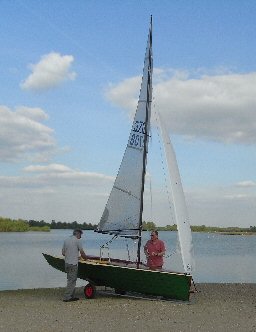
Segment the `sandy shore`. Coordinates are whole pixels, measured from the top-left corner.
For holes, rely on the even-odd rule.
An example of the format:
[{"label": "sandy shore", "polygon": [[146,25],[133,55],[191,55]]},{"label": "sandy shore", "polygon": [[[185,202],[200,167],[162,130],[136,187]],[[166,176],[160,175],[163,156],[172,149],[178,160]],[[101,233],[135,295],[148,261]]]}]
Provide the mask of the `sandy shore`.
[{"label": "sandy shore", "polygon": [[78,288],[76,294],[82,299],[76,302],[68,303],[62,302],[63,289],[41,289],[10,291],[0,291],[0,331],[45,331],[77,331],[96,332],[107,331],[111,332],[128,331],[160,331],[164,332],[189,331],[201,331],[205,332],[212,331],[231,331],[256,332],[256,284],[197,284],[198,292],[191,295],[191,301],[187,303],[121,297],[109,294],[98,292],[95,299],[88,300],[83,297],[83,288]]}]

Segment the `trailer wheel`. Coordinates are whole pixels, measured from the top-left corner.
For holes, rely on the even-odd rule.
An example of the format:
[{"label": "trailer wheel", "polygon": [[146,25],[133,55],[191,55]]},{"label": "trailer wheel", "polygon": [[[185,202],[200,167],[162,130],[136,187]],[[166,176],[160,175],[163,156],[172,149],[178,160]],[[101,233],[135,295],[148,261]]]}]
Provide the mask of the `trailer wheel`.
[{"label": "trailer wheel", "polygon": [[89,283],[90,284],[87,284],[84,288],[84,294],[87,299],[91,299],[95,297],[96,290],[95,286]]}]

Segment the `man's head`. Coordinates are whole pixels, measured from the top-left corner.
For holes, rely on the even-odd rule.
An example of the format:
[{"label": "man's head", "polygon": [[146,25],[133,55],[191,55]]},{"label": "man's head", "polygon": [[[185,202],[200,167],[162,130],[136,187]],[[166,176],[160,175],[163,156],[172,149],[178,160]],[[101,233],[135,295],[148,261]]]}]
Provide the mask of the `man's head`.
[{"label": "man's head", "polygon": [[77,237],[77,238],[81,238],[81,237],[83,233],[84,232],[80,229],[76,229],[73,231],[73,235]]},{"label": "man's head", "polygon": [[151,230],[151,240],[153,240],[153,241],[157,239],[158,239],[158,231],[157,230],[153,230],[152,232]]}]

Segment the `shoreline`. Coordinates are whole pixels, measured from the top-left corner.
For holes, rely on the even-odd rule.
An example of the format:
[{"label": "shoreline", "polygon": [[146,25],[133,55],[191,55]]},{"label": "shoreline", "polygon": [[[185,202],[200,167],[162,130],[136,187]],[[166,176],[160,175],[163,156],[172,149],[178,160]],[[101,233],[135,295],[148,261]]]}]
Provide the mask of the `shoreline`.
[{"label": "shoreline", "polygon": [[[1,230],[0,228],[0,233],[18,233],[37,232],[49,232],[53,230],[64,230],[73,231],[73,229],[56,229],[36,227],[33,226],[26,230]],[[192,233],[202,233],[213,234],[232,235],[256,235],[256,232],[248,231],[208,231],[210,230],[202,231],[198,231],[192,230]],[[177,232],[177,230],[170,230],[158,229],[158,231],[165,232]],[[94,230],[88,229],[83,229],[83,231],[92,231]],[[143,230],[143,232],[148,232],[151,230]]]},{"label": "shoreline", "polygon": [[191,294],[190,302],[165,301],[140,298],[123,297],[101,291],[97,291],[95,299],[85,299],[82,287],[76,289],[76,295],[81,299],[77,302],[63,303],[62,298],[65,288],[47,288],[16,290],[8,290],[0,291],[0,330],[7,331],[61,331],[80,330],[88,332],[95,331],[99,332],[108,330],[112,332],[127,331],[159,331],[163,332],[176,331],[206,332],[211,331],[245,331],[252,332],[256,331],[255,313],[256,309],[256,284],[239,284],[201,283],[196,285],[197,292]]}]

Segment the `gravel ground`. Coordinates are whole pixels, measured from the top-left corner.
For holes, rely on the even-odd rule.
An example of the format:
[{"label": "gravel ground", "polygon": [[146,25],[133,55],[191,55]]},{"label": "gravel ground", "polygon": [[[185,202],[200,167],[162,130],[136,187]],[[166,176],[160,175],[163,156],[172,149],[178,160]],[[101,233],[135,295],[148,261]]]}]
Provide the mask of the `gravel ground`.
[{"label": "gravel ground", "polygon": [[191,332],[226,331],[256,332],[256,284],[198,284],[196,293],[192,294],[189,303],[121,297],[110,293],[98,291],[95,299],[88,300],[83,297],[83,288],[78,288],[76,294],[81,298],[78,302],[63,303],[62,298],[64,289],[40,289],[9,291],[0,291],[0,331],[23,331],[38,331],[42,332],[53,331],[115,332],[124,331],[140,331],[174,332],[178,331]]}]

